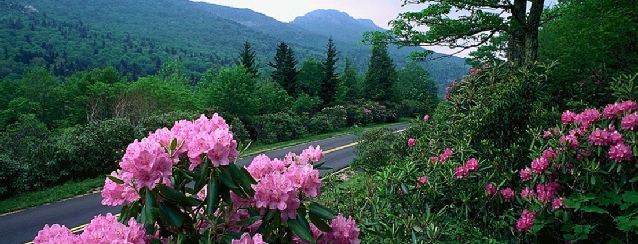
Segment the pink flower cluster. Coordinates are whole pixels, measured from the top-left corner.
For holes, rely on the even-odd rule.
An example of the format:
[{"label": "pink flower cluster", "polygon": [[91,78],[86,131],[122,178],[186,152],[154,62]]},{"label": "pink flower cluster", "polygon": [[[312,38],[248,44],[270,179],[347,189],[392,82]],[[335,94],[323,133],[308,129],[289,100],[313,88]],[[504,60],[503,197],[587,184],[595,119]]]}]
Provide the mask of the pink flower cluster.
[{"label": "pink flower cluster", "polygon": [[416,144],[416,139],[412,138],[409,138],[407,143],[409,147],[414,147]]},{"label": "pink flower cluster", "polygon": [[430,116],[426,114],[425,116],[424,114],[423,121],[427,122],[430,118]]},{"label": "pink flower cluster", "polygon": [[568,110],[563,113],[561,117],[562,123],[566,125],[573,123],[579,124],[581,129],[585,130],[594,122],[601,118],[600,112],[596,109],[587,109],[579,114],[577,114]]},{"label": "pink flower cluster", "polygon": [[497,193],[498,191],[497,187],[490,183],[491,184],[488,184],[485,188],[486,193],[490,195],[493,195]]},{"label": "pink flower cluster", "polygon": [[67,243],[71,244],[75,243],[80,244],[86,243],[99,244],[122,243],[143,244],[150,241],[150,236],[146,235],[142,224],[137,223],[133,217],[128,222],[128,226],[118,222],[116,217],[109,213],[105,216],[99,215],[94,218],[85,228],[83,233],[79,235],[74,235],[67,227],[56,224],[50,226],[46,225],[41,231],[39,231],[33,242],[37,244],[42,243]]},{"label": "pink flower cluster", "polygon": [[249,200],[248,204],[262,209],[280,210],[282,220],[291,219],[295,219],[297,214],[297,209],[301,205],[300,195],[312,198],[317,198],[320,194],[321,181],[318,170],[314,169],[312,163],[319,161],[323,158],[320,148],[317,146],[316,148],[310,147],[306,149],[298,156],[293,153],[289,153],[284,160],[275,159],[271,159],[264,155],[260,155],[254,158],[251,164],[245,168],[257,182],[253,187],[255,191],[254,198]]},{"label": "pink flower cluster", "polygon": [[[316,243],[319,244],[360,244],[359,235],[360,231],[355,222],[350,216],[347,219],[340,214],[334,218],[336,219],[331,220],[329,224],[333,232],[324,232],[320,230],[315,226],[311,223],[311,230],[315,239],[319,238]],[[294,236],[293,243],[307,244],[308,242],[302,240],[298,237]]]},{"label": "pink flower cluster", "polygon": [[534,211],[529,212],[527,209],[524,209],[522,213],[520,218],[517,220],[516,225],[516,229],[521,232],[526,231],[527,231],[532,228],[534,223],[534,219],[536,212]]},{"label": "pink flower cluster", "polygon": [[481,73],[482,71],[482,69],[478,68],[472,68],[469,70],[469,74],[472,75],[477,75]]},{"label": "pink flower cluster", "polygon": [[588,140],[591,145],[602,146],[609,146],[624,143],[624,140],[621,134],[617,131],[613,125],[609,125],[609,128],[602,130],[598,128],[593,131],[589,136]]},{"label": "pink flower cluster", "polygon": [[447,161],[453,154],[453,150],[449,148],[446,148],[443,153],[438,156],[434,156],[430,158],[430,161],[433,162],[439,162],[443,163]]},{"label": "pink flower cluster", "polygon": [[506,202],[510,202],[514,197],[515,196],[515,192],[509,187],[506,188],[499,191],[503,197],[503,198]]},{"label": "pink flower cluster", "polygon": [[543,174],[549,167],[560,151],[554,149],[550,147],[550,148],[543,150],[541,157],[534,159],[531,164],[531,168],[527,167],[520,171],[519,175],[523,181],[528,181],[532,179],[532,174]]},{"label": "pink flower cluster", "polygon": [[479,167],[478,161],[474,158],[470,158],[466,163],[465,165],[457,167],[455,171],[455,176],[459,179],[469,176],[469,172],[478,171]]},{"label": "pink flower cluster", "polygon": [[617,102],[613,104],[608,104],[603,110],[603,117],[608,119],[612,119],[627,113],[635,112],[638,108],[638,104],[635,102],[630,100],[626,100],[628,101]]},{"label": "pink flower cluster", "polygon": [[262,236],[259,234],[255,234],[255,235],[251,237],[249,233],[244,233],[239,240],[232,240],[231,244],[265,244],[267,243],[262,240]]},{"label": "pink flower cluster", "polygon": [[[158,184],[169,184],[173,166],[178,163],[180,156],[188,156],[190,163],[190,171],[204,162],[204,158],[210,161],[214,167],[226,165],[235,160],[239,153],[237,149],[237,142],[233,140],[233,136],[223,118],[215,114],[209,119],[203,115],[193,122],[184,120],[178,121],[170,130],[166,128],[159,129],[139,141],[136,140],[127,147],[125,154],[120,162],[121,172],[114,172],[110,175],[122,180],[124,184],[120,185],[107,178],[102,193],[103,199],[102,203],[106,205],[118,205],[125,202],[130,203],[138,198],[133,196],[134,191],[146,187],[151,190]],[[176,146],[174,150],[170,149],[172,140],[176,140]]]},{"label": "pink flower cluster", "polygon": [[417,183],[416,187],[419,188],[424,184],[426,184],[428,180],[428,177],[426,176],[422,176],[417,179]]}]

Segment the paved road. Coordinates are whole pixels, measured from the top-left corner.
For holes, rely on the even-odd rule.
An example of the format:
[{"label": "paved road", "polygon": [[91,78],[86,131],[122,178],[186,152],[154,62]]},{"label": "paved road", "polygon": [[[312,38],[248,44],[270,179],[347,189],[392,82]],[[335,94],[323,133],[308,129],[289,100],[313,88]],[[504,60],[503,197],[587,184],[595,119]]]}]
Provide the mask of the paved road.
[{"label": "paved road", "polygon": [[[2,239],[1,243],[22,243],[30,241],[36,236],[38,231],[42,229],[45,224],[60,224],[71,228],[88,223],[95,216],[100,214],[113,213],[119,213],[121,207],[114,207],[104,206],[100,204],[102,198],[99,193],[94,193],[79,197],[6,215],[0,216],[0,236]],[[344,135],[336,137],[271,151],[264,154],[272,158],[282,158],[289,152],[301,153],[302,150],[312,146],[320,145],[321,149],[326,152],[325,157],[326,162],[325,166],[333,168],[329,171],[333,171],[345,168],[355,157],[353,141],[357,138],[353,135]],[[243,165],[250,163],[254,156],[241,158],[238,164]],[[407,127],[407,124],[393,125],[393,129],[398,130]],[[321,175],[329,172],[322,170]]]}]

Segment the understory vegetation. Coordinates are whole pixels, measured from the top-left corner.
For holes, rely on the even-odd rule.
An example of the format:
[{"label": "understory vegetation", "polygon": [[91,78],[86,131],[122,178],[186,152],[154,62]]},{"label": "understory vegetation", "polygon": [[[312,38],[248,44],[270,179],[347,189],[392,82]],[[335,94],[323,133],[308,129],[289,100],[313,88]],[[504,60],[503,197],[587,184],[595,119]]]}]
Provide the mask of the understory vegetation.
[{"label": "understory vegetation", "polygon": [[563,1],[559,6],[546,11],[556,16],[545,24],[539,33],[539,60],[520,65],[496,59],[477,62],[467,76],[448,87],[444,102],[440,103],[434,112],[415,122],[401,135],[381,129],[363,133],[358,148],[358,155],[346,176],[333,178],[326,182],[332,190],[325,192],[321,203],[342,213],[353,215],[360,225],[362,243],[633,243],[638,242],[638,221],[636,217],[638,169],[636,157],[638,153],[637,137],[638,61],[636,53],[636,15],[626,12],[636,7],[634,1]]}]

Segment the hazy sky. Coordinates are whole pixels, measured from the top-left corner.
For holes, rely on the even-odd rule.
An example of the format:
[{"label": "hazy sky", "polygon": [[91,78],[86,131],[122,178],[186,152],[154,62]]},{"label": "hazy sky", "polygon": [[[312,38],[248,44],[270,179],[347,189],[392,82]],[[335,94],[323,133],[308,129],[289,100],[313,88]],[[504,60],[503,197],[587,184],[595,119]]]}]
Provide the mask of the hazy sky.
[{"label": "hazy sky", "polygon": [[[259,12],[283,22],[291,22],[295,17],[304,15],[307,13],[317,9],[335,9],[347,13],[355,18],[371,19],[377,25],[383,28],[389,28],[387,24],[391,20],[395,19],[399,13],[409,11],[417,11],[424,8],[425,4],[414,4],[401,7],[403,0],[192,0],[239,8],[247,8]],[[457,52],[446,47],[426,47],[429,49],[439,52],[449,54]],[[546,5],[550,5],[555,4],[557,0],[545,0]],[[466,51],[456,55],[466,57],[469,52]]]}]

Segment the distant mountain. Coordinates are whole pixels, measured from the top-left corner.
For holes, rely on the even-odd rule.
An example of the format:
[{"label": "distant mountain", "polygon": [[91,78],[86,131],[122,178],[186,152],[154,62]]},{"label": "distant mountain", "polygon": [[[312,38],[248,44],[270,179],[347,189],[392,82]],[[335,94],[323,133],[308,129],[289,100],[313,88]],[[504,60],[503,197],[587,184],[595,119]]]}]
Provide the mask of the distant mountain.
[{"label": "distant mountain", "polygon": [[[331,36],[336,40],[355,45],[360,45],[363,33],[367,31],[384,31],[386,30],[374,24],[373,20],[365,19],[355,19],[346,13],[335,10],[316,10],[296,18],[290,23],[313,33],[325,36]],[[445,92],[444,88],[453,81],[459,78],[469,70],[469,66],[465,65],[465,59],[453,56],[438,60],[421,63],[430,73],[439,86],[439,94],[443,95]],[[424,51],[419,47],[404,47],[402,48],[390,47],[389,51],[398,67],[403,67],[407,61],[406,56],[415,51]],[[432,57],[440,57],[444,54],[434,53]]]},{"label": "distant mountain", "polygon": [[313,33],[325,36],[332,36],[335,40],[344,42],[355,45],[361,41],[362,35],[365,31],[383,31],[385,30],[375,25],[371,20],[363,19],[355,19],[348,14],[337,10],[315,10],[303,16],[296,17],[290,24],[297,26]]},{"label": "distant mountain", "polygon": [[[78,71],[111,65],[132,78],[155,73],[168,59],[177,59],[184,64],[191,79],[198,80],[206,70],[234,64],[245,40],[250,41],[257,54],[257,61],[266,74],[271,69],[265,64],[272,60],[279,42],[285,42],[291,45],[299,61],[309,57],[322,60],[325,55],[325,46],[329,36],[333,37],[342,56],[339,65],[343,65],[346,56],[350,57],[361,72],[365,72],[371,52],[369,45],[356,45],[364,31],[381,29],[369,20],[355,19],[345,13],[333,10],[314,11],[289,23],[283,23],[263,14],[247,9],[241,9],[185,0],[94,0],[88,1],[66,0],[2,0],[0,4],[0,59],[0,77],[15,77],[30,67],[45,65],[57,75],[66,76]],[[465,74],[468,69],[459,57],[424,64],[438,83],[445,84]],[[397,67],[402,67],[407,61],[405,57],[409,51],[402,49],[393,51]]]}]

